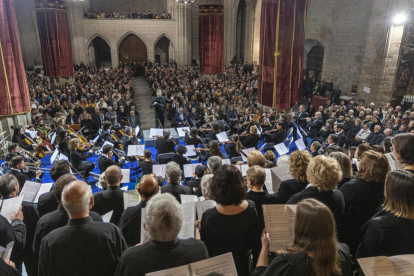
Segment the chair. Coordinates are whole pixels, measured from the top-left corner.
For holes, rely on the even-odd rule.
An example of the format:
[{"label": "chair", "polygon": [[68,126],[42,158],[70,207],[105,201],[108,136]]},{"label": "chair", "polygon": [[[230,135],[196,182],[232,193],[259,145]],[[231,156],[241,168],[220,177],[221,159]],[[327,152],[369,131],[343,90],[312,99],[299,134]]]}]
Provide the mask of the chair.
[{"label": "chair", "polygon": [[166,164],[171,161],[172,161],[172,155],[173,157],[174,153],[164,153],[166,154],[161,154],[157,156],[157,162],[160,164]]},{"label": "chair", "polygon": [[231,160],[232,165],[233,163],[237,163],[239,161],[243,161],[242,157],[240,156],[236,157],[233,157]]}]

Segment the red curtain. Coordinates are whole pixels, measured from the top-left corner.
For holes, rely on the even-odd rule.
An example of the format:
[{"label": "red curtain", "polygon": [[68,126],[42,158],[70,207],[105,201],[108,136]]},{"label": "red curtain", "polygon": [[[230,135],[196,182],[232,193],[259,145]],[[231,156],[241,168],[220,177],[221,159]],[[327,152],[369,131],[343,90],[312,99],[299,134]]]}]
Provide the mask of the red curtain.
[{"label": "red curtain", "polygon": [[21,52],[19,36],[13,0],[0,0],[0,94],[2,101],[0,101],[0,115],[13,115],[23,113],[30,111],[30,101],[26,75]]},{"label": "red curtain", "polygon": [[301,86],[303,70],[304,49],[307,5],[307,0],[266,0],[262,1],[261,22],[260,47],[260,67],[258,87],[258,102],[266,106],[270,106],[275,107],[279,110],[292,108],[300,100],[301,94]]},{"label": "red curtain", "polygon": [[224,27],[223,6],[217,5],[200,5],[199,10],[199,44],[200,66],[200,72],[206,74],[213,74],[222,73],[224,70]]},{"label": "red curtain", "polygon": [[51,77],[70,77],[74,75],[72,63],[72,50],[67,15],[65,10],[53,9],[37,9],[37,18],[42,50],[43,68],[44,66],[45,75]]}]

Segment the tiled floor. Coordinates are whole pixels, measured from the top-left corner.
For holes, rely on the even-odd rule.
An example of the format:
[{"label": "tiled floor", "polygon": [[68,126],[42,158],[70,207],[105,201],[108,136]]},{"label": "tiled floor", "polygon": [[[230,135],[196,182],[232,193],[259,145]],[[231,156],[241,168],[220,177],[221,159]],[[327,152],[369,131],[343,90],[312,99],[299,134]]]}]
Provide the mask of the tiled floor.
[{"label": "tiled floor", "polygon": [[138,77],[133,80],[133,87],[135,94],[135,102],[137,111],[139,112],[141,124],[141,130],[146,130],[155,127],[154,109],[150,108],[150,105],[152,101],[152,94],[147,83],[142,77]]}]

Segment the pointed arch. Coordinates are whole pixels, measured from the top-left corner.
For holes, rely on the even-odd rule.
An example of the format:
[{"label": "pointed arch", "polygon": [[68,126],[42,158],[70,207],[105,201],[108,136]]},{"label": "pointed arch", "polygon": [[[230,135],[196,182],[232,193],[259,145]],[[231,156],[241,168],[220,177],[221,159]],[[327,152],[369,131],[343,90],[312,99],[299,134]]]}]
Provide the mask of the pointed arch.
[{"label": "pointed arch", "polygon": [[106,37],[99,33],[96,33],[90,37],[85,44],[87,51],[90,46],[90,45],[95,38],[98,37],[102,38],[109,46],[112,51],[112,45],[109,39],[106,38]]},{"label": "pointed arch", "polygon": [[166,33],[160,33],[154,41],[153,44],[153,48],[157,47],[156,46],[156,45],[161,38],[164,37],[168,38],[173,47],[176,45],[173,38],[168,34]]},{"label": "pointed arch", "polygon": [[147,49],[147,51],[152,48],[154,47],[150,47],[150,45],[145,37],[141,35],[134,31],[128,31],[122,35],[118,40],[117,42],[116,49],[120,49],[119,48],[124,39],[130,35],[132,35],[131,34],[136,36],[143,41]]}]

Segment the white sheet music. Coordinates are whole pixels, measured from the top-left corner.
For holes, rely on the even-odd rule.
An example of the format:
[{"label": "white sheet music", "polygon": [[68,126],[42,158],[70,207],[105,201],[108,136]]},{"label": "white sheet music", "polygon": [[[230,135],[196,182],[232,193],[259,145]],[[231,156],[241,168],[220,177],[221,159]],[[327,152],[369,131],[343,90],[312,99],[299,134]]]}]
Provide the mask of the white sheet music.
[{"label": "white sheet music", "polygon": [[261,129],[257,128],[256,124],[255,127],[257,130],[257,134],[260,136],[262,132]]},{"label": "white sheet music", "polygon": [[[22,195],[19,196],[3,200],[2,204],[3,204],[0,214],[7,219],[10,224],[11,222],[11,216],[19,210],[23,200],[24,196]],[[0,204],[1,206],[1,202],[0,200]]]},{"label": "white sheet music", "polygon": [[193,177],[193,173],[195,172],[195,168],[199,165],[203,165],[200,163],[197,163],[193,164],[184,164],[183,168],[184,170],[184,176],[185,178],[189,178]]},{"label": "white sheet music", "polygon": [[148,242],[150,237],[148,232],[146,230],[144,226],[145,220],[145,208],[142,208],[141,211],[141,234],[140,243],[143,244],[147,242]]},{"label": "white sheet music", "polygon": [[195,156],[197,155],[197,153],[195,149],[195,146],[193,145],[189,145],[185,146],[187,148],[187,152],[183,155],[184,157]]},{"label": "white sheet music", "polygon": [[128,145],[127,154],[127,156],[144,156],[145,146],[146,145]]},{"label": "white sheet music", "polygon": [[26,129],[25,132],[25,134],[27,134],[33,139],[35,139],[36,135],[37,137],[37,132],[36,130],[32,131],[28,129]]},{"label": "white sheet music", "polygon": [[265,183],[264,183],[266,187],[269,194],[274,194],[275,192],[273,188],[272,175],[271,169],[265,169],[266,176]]},{"label": "white sheet music", "polygon": [[178,236],[181,239],[195,238],[195,203],[193,202],[188,202],[180,205],[182,209],[182,222],[181,229]]},{"label": "white sheet music", "polygon": [[190,273],[189,265],[185,265],[160,271],[150,273],[146,273],[145,276],[191,276],[191,271]]},{"label": "white sheet music", "polygon": [[44,194],[49,192],[51,189],[53,185],[53,183],[45,183],[41,184],[35,199],[34,202],[34,203],[38,203],[39,197]]},{"label": "white sheet music", "polygon": [[296,139],[295,143],[298,149],[299,150],[301,151],[306,149],[306,145],[304,143],[303,139],[301,138],[297,140]]},{"label": "white sheet music", "polygon": [[249,169],[249,166],[246,164],[242,165],[240,167],[241,172],[243,177],[245,177],[248,169]]},{"label": "white sheet music", "polygon": [[149,138],[155,138],[153,137],[157,135],[159,136],[163,136],[163,129],[159,128],[152,128],[151,127],[150,132]]},{"label": "white sheet music", "polygon": [[283,249],[289,244],[293,241],[294,235],[294,224],[296,209],[296,205],[263,205],[263,212],[265,224],[265,227],[270,236],[270,251],[274,252],[279,249]]},{"label": "white sheet music", "polygon": [[7,244],[6,248],[0,246],[0,258],[2,258],[4,260],[10,260],[10,258],[14,244],[16,242],[12,241]]},{"label": "white sheet music", "polygon": [[193,202],[198,202],[199,200],[199,198],[195,195],[190,195],[180,194],[181,203],[184,204],[184,203]]},{"label": "white sheet music", "polygon": [[185,137],[185,131],[186,129],[189,133],[190,132],[190,128],[188,127],[180,127],[176,129],[179,136],[180,137]]},{"label": "white sheet music", "polygon": [[121,169],[121,172],[123,177],[121,181],[121,183],[130,183],[130,169]]},{"label": "white sheet music", "polygon": [[59,150],[56,148],[52,155],[50,159],[51,164],[53,164],[57,157],[59,153]]},{"label": "white sheet music", "polygon": [[358,263],[359,263],[363,271],[366,276],[408,276],[413,275],[414,267],[414,257],[413,253],[408,255],[398,255],[389,257],[383,256],[374,257],[358,259]]},{"label": "white sheet music", "polygon": [[200,201],[195,203],[198,217],[201,221],[202,215],[205,211],[209,209],[217,206],[217,203],[213,200],[207,200],[201,201],[200,199]]},{"label": "white sheet music", "polygon": [[24,185],[22,191],[21,189],[20,195],[23,195],[24,197],[24,201],[27,202],[34,203],[35,200],[38,192],[42,184],[40,183],[30,181],[26,181]]},{"label": "white sheet music", "polygon": [[51,144],[53,145],[54,142],[56,138],[56,133],[55,131],[51,137]]},{"label": "white sheet music", "polygon": [[165,174],[166,164],[155,164],[157,165],[153,165],[152,169],[153,173],[157,176],[161,176],[163,179],[165,176]]},{"label": "white sheet music", "polygon": [[103,151],[103,147],[106,145],[112,145],[110,146],[114,147],[114,144],[110,142],[106,141],[105,141],[100,150]]},{"label": "white sheet music", "polygon": [[397,170],[401,170],[403,168],[402,164],[398,161],[394,154],[391,152],[392,153],[387,153],[383,154],[387,157],[391,170],[392,171]]},{"label": "white sheet music", "polygon": [[124,209],[126,209],[129,207],[137,206],[141,201],[141,199],[140,195],[137,190],[132,190],[130,191],[126,191],[123,193]]},{"label": "white sheet music", "polygon": [[281,143],[274,146],[274,147],[276,151],[277,151],[280,156],[289,153],[289,151],[287,147],[286,147],[284,143]]},{"label": "white sheet music", "polygon": [[121,190],[126,191],[128,191],[128,185],[124,186],[121,188]]},{"label": "white sheet music", "polygon": [[222,132],[217,134],[216,135],[216,136],[220,143],[221,142],[229,142],[228,136],[227,136],[226,132]]},{"label": "white sheet music", "polygon": [[289,164],[287,163],[283,163],[281,164],[279,166],[279,164],[275,167],[271,168],[271,170],[276,176],[278,178],[282,181],[288,180],[293,178],[293,177],[290,173]]},{"label": "white sheet music", "polygon": [[247,162],[247,157],[250,152],[256,149],[254,148],[247,148],[249,149],[244,149],[240,150],[245,154],[241,154],[243,162]]},{"label": "white sheet music", "polygon": [[208,259],[190,264],[190,269],[193,276],[205,276],[215,273],[213,274],[224,276],[237,276],[237,274],[233,258],[232,253],[225,254]]},{"label": "white sheet music", "polygon": [[140,130],[140,126],[138,126],[140,125],[136,126],[135,131],[135,136],[138,136]]},{"label": "white sheet music", "polygon": [[68,157],[63,154],[60,154],[58,158],[60,162],[61,161],[64,160],[65,161],[69,161]]},{"label": "white sheet music", "polygon": [[222,159],[222,165],[229,164],[227,165],[231,165],[231,160],[229,159]]},{"label": "white sheet music", "polygon": [[104,222],[105,222],[109,223],[111,219],[113,212],[113,210],[101,216],[103,221]]}]

